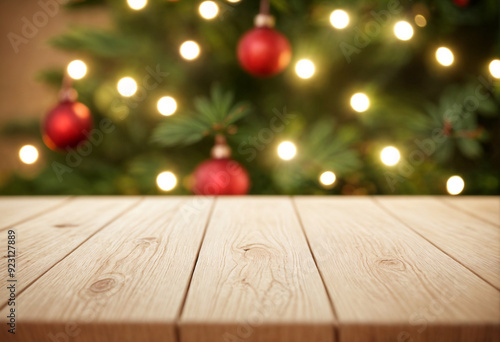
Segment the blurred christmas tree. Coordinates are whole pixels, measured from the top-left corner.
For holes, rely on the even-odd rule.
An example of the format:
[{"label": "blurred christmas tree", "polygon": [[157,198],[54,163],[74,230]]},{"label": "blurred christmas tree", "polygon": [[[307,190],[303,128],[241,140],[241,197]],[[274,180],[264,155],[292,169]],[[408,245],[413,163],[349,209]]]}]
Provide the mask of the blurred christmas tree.
[{"label": "blurred christmas tree", "polygon": [[[257,24],[271,25],[266,2],[249,1],[83,0],[68,2],[66,10],[76,11],[85,6],[102,6],[112,15],[115,27],[107,30],[75,26],[50,42],[56,48],[78,53],[82,62],[74,62],[67,68],[80,101],[90,109],[94,130],[86,132],[88,141],[62,151],[41,150],[36,171],[11,175],[2,185],[2,194],[155,194],[164,191],[174,194],[189,194],[194,182],[191,176],[197,165],[209,158],[216,137],[231,146],[233,159],[249,172],[252,194],[434,194],[459,193],[465,180],[464,194],[499,194],[500,144],[500,88],[495,81],[500,77],[499,0],[379,1],[362,0],[340,1],[271,0],[270,9],[276,20],[274,30],[254,32],[238,45],[244,34],[253,28],[255,16],[261,11]],[[13,122],[2,129],[2,135],[39,136],[39,121],[28,124]],[[59,89],[67,66],[44,72],[41,79]],[[36,160],[34,149],[25,148],[20,157],[27,163]],[[259,44],[271,44],[275,50],[259,53]]]}]

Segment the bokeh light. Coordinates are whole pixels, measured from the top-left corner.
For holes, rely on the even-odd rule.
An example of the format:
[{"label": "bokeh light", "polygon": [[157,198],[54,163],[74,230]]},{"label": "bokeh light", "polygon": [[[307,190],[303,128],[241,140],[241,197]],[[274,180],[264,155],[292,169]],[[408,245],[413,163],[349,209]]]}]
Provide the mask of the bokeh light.
[{"label": "bokeh light", "polygon": [[330,171],[326,171],[321,174],[319,179],[321,184],[326,187],[333,185],[336,179],[336,177],[334,173]]},{"label": "bokeh light", "polygon": [[417,26],[421,27],[425,27],[427,25],[427,21],[425,17],[423,15],[419,14],[417,14],[414,19]]},{"label": "bokeh light", "polygon": [[446,185],[448,193],[452,195],[457,195],[461,193],[463,191],[465,184],[464,180],[459,176],[452,176],[447,180],[447,184]]},{"label": "bokeh light", "polygon": [[177,108],[177,104],[174,98],[173,98],[169,96],[165,96],[165,97],[160,98],[157,104],[157,108],[161,115],[168,116],[173,115]]},{"label": "bokeh light", "polygon": [[177,181],[176,177],[172,172],[168,171],[164,171],[157,176],[156,181],[159,188],[164,191],[169,191],[176,187]]},{"label": "bokeh light", "polygon": [[330,16],[330,22],[333,27],[339,29],[343,29],[348,26],[349,22],[349,15],[343,10],[338,9],[333,11]]},{"label": "bokeh light", "polygon": [[387,146],[382,150],[380,155],[381,159],[381,160],[385,165],[390,166],[396,165],[399,162],[400,158],[400,153],[398,149],[392,146]]},{"label": "bokeh light", "polygon": [[199,56],[200,52],[200,48],[198,44],[196,42],[192,41],[185,41],[180,47],[180,53],[183,58],[187,60],[193,60],[197,58]]},{"label": "bokeh light", "polygon": [[296,63],[295,70],[298,76],[303,79],[307,79],[313,76],[315,72],[315,66],[313,62],[307,59],[304,59],[300,60]]},{"label": "bokeh light", "polygon": [[130,8],[134,10],[140,10],[144,8],[147,4],[148,1],[146,0],[127,0],[127,3]]},{"label": "bokeh light", "polygon": [[205,1],[200,4],[199,9],[200,16],[208,20],[215,18],[217,15],[219,11],[218,5],[215,2],[211,1]]},{"label": "bokeh light", "polygon": [[77,80],[82,78],[86,75],[87,71],[87,67],[85,63],[83,61],[79,60],[75,60],[71,62],[70,62],[67,67],[67,72],[70,77]]},{"label": "bokeh light", "polygon": [[285,141],[281,143],[280,143],[277,150],[278,154],[279,157],[284,160],[289,160],[293,158],[296,154],[296,148],[295,144],[289,141]]},{"label": "bokeh light", "polygon": [[19,151],[19,157],[22,162],[26,164],[33,164],[38,158],[39,153],[38,152],[37,148],[31,145],[24,145]]},{"label": "bokeh light", "polygon": [[449,66],[453,63],[454,59],[454,56],[451,50],[445,47],[441,47],[436,50],[436,58],[439,63],[444,66]]},{"label": "bokeh light", "polygon": [[117,84],[117,89],[120,94],[125,97],[129,97],[134,95],[136,93],[137,89],[137,84],[135,80],[133,78],[129,77],[125,77],[121,79],[120,79]]},{"label": "bokeh light", "polygon": [[362,112],[366,111],[369,107],[370,103],[369,99],[367,95],[363,93],[356,93],[351,97],[350,102],[351,106],[354,110],[358,112]]},{"label": "bokeh light", "polygon": [[500,60],[496,59],[494,60],[492,60],[489,65],[489,70],[492,76],[495,78],[499,79],[500,77]]},{"label": "bokeh light", "polygon": [[398,39],[405,41],[406,41],[412,38],[413,34],[413,29],[411,25],[408,22],[404,21],[400,21],[395,24],[394,29],[394,33]]}]

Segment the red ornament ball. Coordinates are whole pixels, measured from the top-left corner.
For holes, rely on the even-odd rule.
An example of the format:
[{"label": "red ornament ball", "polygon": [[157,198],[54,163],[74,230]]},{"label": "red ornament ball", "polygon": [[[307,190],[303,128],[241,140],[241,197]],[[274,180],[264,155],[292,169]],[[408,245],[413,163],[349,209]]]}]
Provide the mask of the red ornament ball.
[{"label": "red ornament ball", "polygon": [[454,4],[460,7],[466,7],[470,4],[470,0],[453,0]]},{"label": "red ornament ball", "polygon": [[223,158],[221,159],[212,159],[202,162],[195,170],[193,176],[193,183],[192,192],[198,195],[243,195],[247,193],[249,188],[250,183],[248,174],[244,167],[232,159]]},{"label": "red ornament ball", "polygon": [[256,76],[265,77],[275,75],[284,70],[290,62],[291,56],[291,47],[286,37],[274,29],[267,27],[258,27],[249,31],[240,39],[237,50],[238,58],[241,65],[247,72]]},{"label": "red ornament ball", "polygon": [[43,139],[46,145],[53,150],[70,148],[74,148],[82,142],[86,140],[88,135],[92,128],[92,117],[88,108],[83,103],[67,100],[61,102],[53,109],[46,116],[43,128]]}]

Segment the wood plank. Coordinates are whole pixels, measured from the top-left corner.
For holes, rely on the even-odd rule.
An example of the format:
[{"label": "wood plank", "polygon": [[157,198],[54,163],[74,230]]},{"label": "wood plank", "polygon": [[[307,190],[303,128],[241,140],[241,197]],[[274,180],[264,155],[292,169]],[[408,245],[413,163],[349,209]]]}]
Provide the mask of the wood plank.
[{"label": "wood plank", "polygon": [[382,205],[396,217],[439,248],[500,290],[500,231],[497,227],[469,215],[458,209],[448,206],[435,198],[425,197],[418,197],[404,198],[392,197],[388,198],[382,197],[377,200]]},{"label": "wood plank", "polygon": [[332,341],[334,337],[334,318],[326,292],[289,198],[277,197],[218,198],[197,263],[180,322],[180,341],[185,342],[216,342],[224,341],[267,342]]},{"label": "wood plank", "polygon": [[4,230],[13,225],[22,222],[53,209],[57,206],[63,205],[69,198],[65,196],[58,197],[52,196],[44,196],[42,197],[0,197],[0,231]]},{"label": "wood plank", "polygon": [[[19,296],[19,326],[16,341],[34,341],[41,342],[57,340],[77,342],[144,341],[153,342],[160,341],[175,342],[175,320],[179,314],[201,243],[213,200],[209,198],[194,199],[188,198],[159,197],[146,199],[95,235],[43,276],[32,286]],[[6,316],[5,309],[0,315]]]},{"label": "wood plank", "polygon": [[[127,198],[115,199],[109,198],[81,197],[70,201],[65,205],[43,215],[14,226],[2,233],[0,248],[0,267],[2,271],[7,270],[7,232],[11,229],[16,232],[16,261],[17,295],[19,293],[93,234],[104,226],[129,207],[138,202],[139,198]],[[7,304],[7,277],[0,277],[0,308]]]},{"label": "wood plank", "polygon": [[500,227],[500,197],[496,196],[497,197],[475,196],[476,197],[468,196],[459,196],[457,197],[448,197],[442,198],[446,203],[482,220]]},{"label": "wood plank", "polygon": [[500,293],[484,281],[385,212],[369,198],[298,197],[295,201],[314,255],[337,315],[340,342],[365,341],[497,341],[500,336]]}]

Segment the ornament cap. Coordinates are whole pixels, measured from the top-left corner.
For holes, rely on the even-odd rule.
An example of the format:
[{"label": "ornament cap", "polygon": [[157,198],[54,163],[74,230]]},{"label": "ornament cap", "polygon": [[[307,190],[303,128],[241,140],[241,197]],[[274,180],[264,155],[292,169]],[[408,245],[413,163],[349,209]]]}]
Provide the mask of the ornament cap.
[{"label": "ornament cap", "polygon": [[211,152],[211,157],[214,159],[227,159],[231,157],[231,149],[227,143],[225,137],[222,135],[218,134],[215,138],[215,145],[212,147]]},{"label": "ornament cap", "polygon": [[72,87],[72,80],[69,76],[69,75],[65,74],[63,80],[62,88],[59,94],[59,98],[60,102],[75,102],[78,98],[78,94],[76,90]]},{"label": "ornament cap", "polygon": [[254,19],[254,25],[257,27],[264,27],[273,28],[275,25],[275,20],[274,16],[267,14],[259,13]]}]

